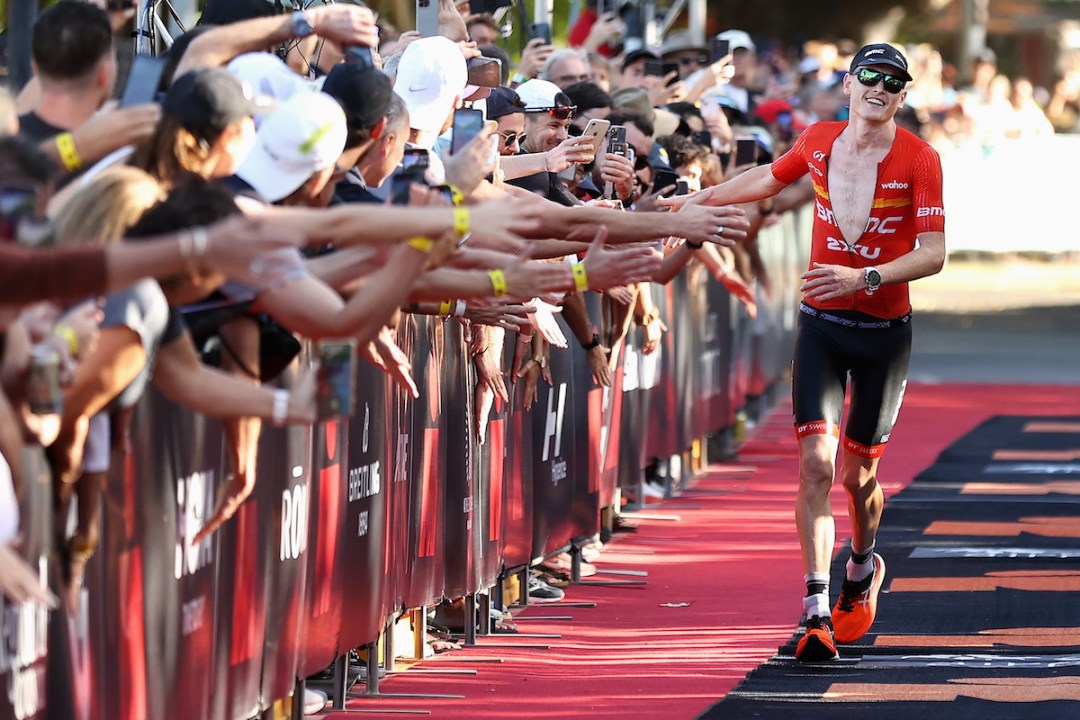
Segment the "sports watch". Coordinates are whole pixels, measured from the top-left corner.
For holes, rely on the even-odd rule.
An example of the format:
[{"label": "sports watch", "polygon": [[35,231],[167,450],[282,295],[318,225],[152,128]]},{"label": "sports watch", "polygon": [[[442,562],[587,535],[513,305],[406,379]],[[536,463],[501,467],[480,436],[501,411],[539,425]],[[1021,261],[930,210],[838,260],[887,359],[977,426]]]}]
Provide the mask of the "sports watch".
[{"label": "sports watch", "polygon": [[291,17],[293,37],[307,37],[314,34],[314,29],[309,20],[306,13],[302,10],[296,10]]},{"label": "sports watch", "polygon": [[879,271],[873,267],[868,267],[864,269],[864,279],[866,286],[866,294],[872,294],[880,288],[881,284],[881,276]]}]

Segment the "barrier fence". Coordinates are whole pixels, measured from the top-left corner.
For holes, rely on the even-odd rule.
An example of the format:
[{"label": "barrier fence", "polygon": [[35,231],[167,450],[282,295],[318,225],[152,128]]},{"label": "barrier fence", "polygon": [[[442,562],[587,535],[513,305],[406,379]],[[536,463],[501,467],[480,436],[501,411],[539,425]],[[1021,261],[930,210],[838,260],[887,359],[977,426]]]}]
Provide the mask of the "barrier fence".
[{"label": "barrier fence", "polygon": [[[538,402],[525,411],[521,383],[513,387],[510,403],[495,402],[482,446],[473,433],[476,379],[458,321],[407,315],[398,330],[398,344],[409,354],[420,397],[410,398],[376,369],[361,365],[353,418],[310,427],[262,428],[255,490],[228,524],[196,547],[191,541],[212,510],[230,468],[223,424],[188,412],[149,389],[134,411],[129,449],[115,454],[103,504],[100,545],[87,567],[77,614],[3,602],[0,720],[38,718],[105,720],[238,720],[288,708],[298,680],[325,669],[351,649],[375,642],[395,613],[490,590],[501,577],[594,536],[601,528],[601,509],[614,503],[617,487],[637,486],[650,458],[688,460],[691,447],[708,437],[723,447],[733,432],[737,413],[763,411],[789,364],[798,297],[798,273],[806,265],[812,209],[805,209],[762,231],[758,241],[772,280],[768,293],[759,289],[757,320],[703,269],[693,268],[652,292],[669,331],[656,354],[643,356],[641,331],[633,329],[620,347],[613,388],[595,386],[581,347],[551,351],[551,386],[541,382]],[[50,481],[42,452],[28,450],[24,478],[22,551],[58,589]],[[599,298],[590,293],[590,316],[600,318]],[[509,367],[515,341],[507,339],[503,367]]]}]

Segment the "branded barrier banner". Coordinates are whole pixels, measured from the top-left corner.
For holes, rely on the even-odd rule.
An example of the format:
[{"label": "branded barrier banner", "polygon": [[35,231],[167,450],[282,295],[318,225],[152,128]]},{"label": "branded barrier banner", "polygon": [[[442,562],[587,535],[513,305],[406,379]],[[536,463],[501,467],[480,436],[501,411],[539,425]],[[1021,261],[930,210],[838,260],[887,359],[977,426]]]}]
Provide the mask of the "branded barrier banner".
[{"label": "branded barrier banner", "polygon": [[448,598],[459,598],[479,590],[474,559],[477,528],[475,506],[478,491],[475,485],[476,475],[473,465],[477,447],[470,429],[473,424],[473,408],[471,372],[462,326],[459,321],[434,322],[436,330],[442,334],[443,355],[440,365],[442,408],[439,415],[440,437],[440,453],[445,469],[441,484],[443,503],[445,544],[443,556],[444,580],[443,595]]},{"label": "branded barrier banner", "polygon": [[653,300],[659,311],[661,320],[668,329],[663,335],[658,349],[651,360],[645,362],[646,374],[655,379],[651,384],[650,400],[647,415],[647,430],[645,442],[645,453],[648,458],[668,458],[678,453],[684,448],[679,435],[679,421],[680,411],[677,395],[678,388],[676,380],[676,339],[679,335],[673,299],[675,290],[673,282],[666,285],[653,285]]}]

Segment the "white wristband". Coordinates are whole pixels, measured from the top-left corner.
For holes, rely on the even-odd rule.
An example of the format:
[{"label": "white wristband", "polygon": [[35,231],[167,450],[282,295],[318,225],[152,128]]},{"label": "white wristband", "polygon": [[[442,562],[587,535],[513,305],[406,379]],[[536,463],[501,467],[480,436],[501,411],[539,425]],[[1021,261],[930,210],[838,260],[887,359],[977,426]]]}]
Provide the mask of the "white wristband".
[{"label": "white wristband", "polygon": [[467,309],[467,303],[463,300],[457,300],[455,303],[455,307],[453,311],[453,317],[463,317]]},{"label": "white wristband", "polygon": [[283,389],[279,389],[274,392],[272,412],[272,421],[275,426],[281,426],[285,424],[288,417],[288,409],[290,397],[289,391]]}]

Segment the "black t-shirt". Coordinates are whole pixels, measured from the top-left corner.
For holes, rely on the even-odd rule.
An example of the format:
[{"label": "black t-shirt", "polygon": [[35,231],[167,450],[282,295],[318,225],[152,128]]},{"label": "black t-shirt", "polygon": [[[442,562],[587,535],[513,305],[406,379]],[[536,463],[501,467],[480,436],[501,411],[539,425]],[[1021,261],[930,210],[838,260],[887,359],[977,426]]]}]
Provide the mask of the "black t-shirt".
[{"label": "black t-shirt", "polygon": [[19,117],[20,128],[19,129],[19,135],[23,136],[37,143],[40,143],[66,131],[65,129],[54,126],[44,121],[35,113],[31,112]]}]

